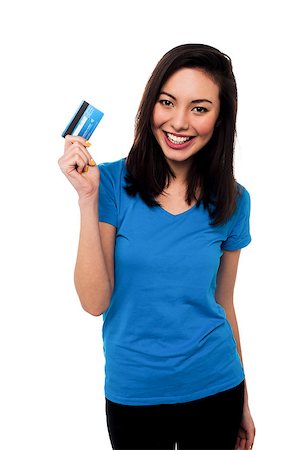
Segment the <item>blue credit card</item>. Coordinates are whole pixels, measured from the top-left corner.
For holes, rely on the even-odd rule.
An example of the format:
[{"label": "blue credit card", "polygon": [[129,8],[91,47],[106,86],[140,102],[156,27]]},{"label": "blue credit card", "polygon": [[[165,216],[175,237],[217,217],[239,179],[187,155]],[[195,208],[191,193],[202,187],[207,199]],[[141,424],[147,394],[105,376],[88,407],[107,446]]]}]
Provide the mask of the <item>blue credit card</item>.
[{"label": "blue credit card", "polygon": [[82,102],[74,115],[63,132],[61,137],[65,137],[67,135],[81,136],[88,140],[91,136],[97,126],[102,118],[104,113],[99,110],[85,101]]}]

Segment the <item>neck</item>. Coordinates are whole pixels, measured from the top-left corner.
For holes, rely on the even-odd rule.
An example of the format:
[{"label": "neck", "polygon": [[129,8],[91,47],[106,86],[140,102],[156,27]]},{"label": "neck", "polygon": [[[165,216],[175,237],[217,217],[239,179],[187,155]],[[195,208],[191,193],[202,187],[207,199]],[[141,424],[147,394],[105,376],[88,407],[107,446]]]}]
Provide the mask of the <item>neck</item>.
[{"label": "neck", "polygon": [[187,179],[188,173],[192,162],[189,158],[188,160],[180,162],[171,160],[167,160],[168,163],[171,169],[175,175],[175,178],[170,183],[179,186],[187,186]]}]

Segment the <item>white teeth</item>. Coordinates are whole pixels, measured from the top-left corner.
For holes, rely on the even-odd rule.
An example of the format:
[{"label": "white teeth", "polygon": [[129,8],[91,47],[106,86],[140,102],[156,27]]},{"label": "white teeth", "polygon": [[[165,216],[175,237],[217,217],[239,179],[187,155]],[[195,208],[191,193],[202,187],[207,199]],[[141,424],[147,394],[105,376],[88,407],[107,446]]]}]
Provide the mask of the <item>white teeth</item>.
[{"label": "white teeth", "polygon": [[186,142],[192,138],[190,137],[179,137],[169,133],[166,133],[169,140],[174,143],[177,144],[181,144]]}]

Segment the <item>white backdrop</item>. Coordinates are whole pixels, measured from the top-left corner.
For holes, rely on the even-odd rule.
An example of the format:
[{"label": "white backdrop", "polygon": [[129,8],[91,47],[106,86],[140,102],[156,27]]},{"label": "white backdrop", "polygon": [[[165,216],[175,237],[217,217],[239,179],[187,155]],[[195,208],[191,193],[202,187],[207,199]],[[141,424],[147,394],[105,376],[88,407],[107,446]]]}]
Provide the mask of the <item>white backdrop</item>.
[{"label": "white backdrop", "polygon": [[29,0],[8,2],[1,13],[1,175],[1,291],[0,336],[1,354],[0,415],[0,447],[5,450],[83,450],[110,449],[104,406],[104,363],[102,345],[102,317],[89,316],[81,307],[73,283],[73,274],[79,235],[79,211],[76,192],[60,170],[57,161],[63,151],[64,140],[60,135],[78,104],[84,99],[103,111],[105,115],[91,139],[91,154],[97,163],[115,160],[127,155],[132,144],[134,119],[145,84],[156,63],[167,50],[180,44],[193,42],[211,44],[231,56],[239,90],[238,138],[235,165],[236,178],[251,193],[251,244],[242,250],[235,292],[235,301],[251,410],[257,431],[254,448],[258,450],[296,449],[298,386],[295,365],[298,354],[298,290],[297,286],[298,220],[295,216],[298,193],[296,156],[298,152],[298,76],[295,2],[170,0],[132,1],[46,1]]}]

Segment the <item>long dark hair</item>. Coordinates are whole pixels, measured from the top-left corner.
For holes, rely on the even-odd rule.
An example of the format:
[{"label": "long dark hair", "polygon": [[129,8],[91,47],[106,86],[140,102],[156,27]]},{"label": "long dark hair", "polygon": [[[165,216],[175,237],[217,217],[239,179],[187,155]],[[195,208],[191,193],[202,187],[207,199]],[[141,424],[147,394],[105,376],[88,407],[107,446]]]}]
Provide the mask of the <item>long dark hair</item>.
[{"label": "long dark hair", "polygon": [[[228,220],[235,211],[237,197],[240,193],[234,175],[233,159],[236,130],[237,98],[237,88],[230,57],[215,48],[202,44],[185,44],[176,47],[167,52],[159,61],[146,85],[135,120],[135,133],[133,145],[126,159],[126,168],[128,173],[125,178],[127,184],[124,189],[130,196],[135,196],[137,192],[148,206],[162,206],[155,199],[175,175],[168,164],[160,147],[152,132],[151,123],[153,110],[159,96],[161,88],[171,75],[181,68],[199,68],[205,71],[218,85],[220,92],[220,113],[211,138],[207,144],[194,155],[192,165],[187,176],[187,182],[188,186],[186,200],[189,206],[194,198],[198,207],[203,202],[204,208],[208,208],[209,216],[214,221],[209,225],[218,225]],[[199,198],[195,196],[200,186]]]}]

